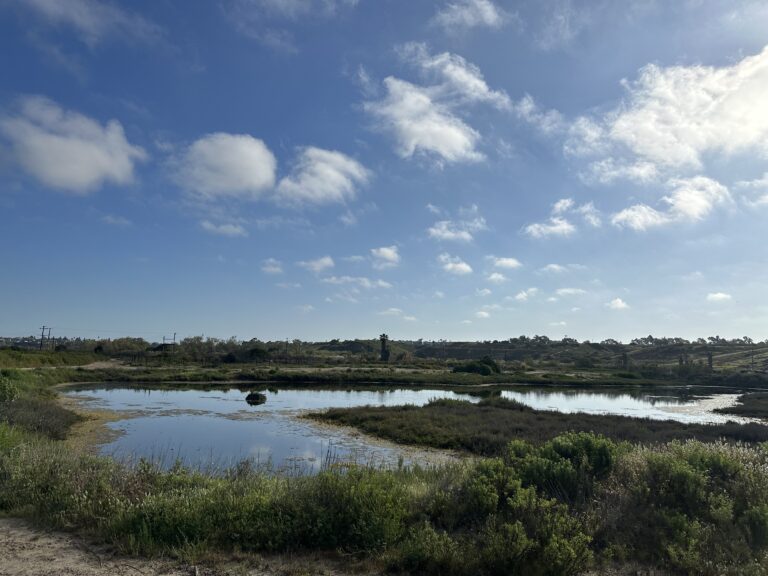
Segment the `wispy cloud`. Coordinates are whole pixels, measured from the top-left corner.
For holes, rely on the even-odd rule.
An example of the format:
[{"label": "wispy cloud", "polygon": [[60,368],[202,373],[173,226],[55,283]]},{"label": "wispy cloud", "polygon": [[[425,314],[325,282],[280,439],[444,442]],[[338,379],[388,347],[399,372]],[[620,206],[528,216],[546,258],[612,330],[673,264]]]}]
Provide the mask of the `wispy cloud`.
[{"label": "wispy cloud", "polygon": [[261,270],[264,274],[277,275],[284,273],[283,267],[281,262],[273,258],[269,258],[262,261]]},{"label": "wispy cloud", "polygon": [[339,276],[330,276],[332,277],[323,278],[321,282],[337,285],[354,285],[364,289],[385,288],[392,288],[392,284],[380,279],[376,280],[365,277]]},{"label": "wispy cloud", "polygon": [[98,0],[12,0],[13,2],[30,10],[49,24],[59,26],[67,26],[73,29],[84,43],[92,48],[107,40],[119,39],[147,43],[155,43],[164,39],[166,35],[164,29],[155,23],[136,13],[122,8],[112,3]]},{"label": "wispy cloud", "polygon": [[320,273],[325,271],[334,267],[335,263],[332,257],[328,256],[324,256],[313,260],[303,261],[298,262],[297,265],[305,269],[315,273]]},{"label": "wispy cloud", "polygon": [[371,249],[371,253],[373,260],[372,264],[374,268],[379,270],[397,267],[399,265],[401,258],[398,247],[395,245]]},{"label": "wispy cloud", "polygon": [[438,256],[438,262],[445,271],[451,274],[458,275],[467,275],[473,272],[472,267],[457,256],[452,256],[447,253],[443,253]]},{"label": "wispy cloud", "polygon": [[440,164],[449,163],[476,162],[484,159],[484,155],[477,149],[482,136],[458,115],[464,106],[472,104],[488,104],[499,109],[510,108],[509,98],[505,92],[493,90],[486,83],[478,67],[459,56],[448,52],[432,55],[425,44],[411,43],[400,47],[398,52],[404,61],[416,67],[431,82],[425,85],[416,84],[390,76],[384,79],[386,94],[382,100],[364,102],[364,110],[376,120],[379,128],[393,135],[396,142],[396,151],[402,158],[410,158],[416,155],[425,155]]},{"label": "wispy cloud", "polygon": [[229,223],[216,224],[204,219],[200,224],[202,229],[211,234],[230,237],[247,237],[248,233],[246,229],[239,224]]},{"label": "wispy cloud", "polygon": [[459,0],[448,2],[438,10],[430,22],[449,33],[456,33],[475,28],[483,28],[498,29],[511,21],[515,21],[519,19],[518,15],[507,13],[490,0]]},{"label": "wispy cloud", "polygon": [[670,194],[661,199],[666,206],[661,210],[642,204],[636,204],[615,214],[610,218],[613,225],[620,227],[625,227],[640,231],[675,223],[696,222],[704,219],[712,213],[716,207],[732,205],[733,200],[728,189],[718,182],[706,177],[700,176],[695,178],[685,179],[672,179],[667,184],[671,189]]},{"label": "wispy cloud", "polygon": [[294,53],[299,51],[299,44],[293,31],[293,25],[300,21],[312,23],[326,21],[341,15],[345,9],[353,8],[358,4],[358,0],[224,0],[221,5],[225,14],[236,30],[266,47],[285,53]]}]

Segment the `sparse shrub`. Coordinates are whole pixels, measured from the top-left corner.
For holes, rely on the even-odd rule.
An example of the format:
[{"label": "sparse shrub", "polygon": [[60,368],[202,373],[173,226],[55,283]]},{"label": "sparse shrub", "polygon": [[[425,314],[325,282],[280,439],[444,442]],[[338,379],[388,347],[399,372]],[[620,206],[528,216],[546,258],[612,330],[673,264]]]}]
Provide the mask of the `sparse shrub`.
[{"label": "sparse shrub", "polygon": [[17,399],[19,395],[19,389],[16,384],[6,377],[0,376],[0,403],[10,403]]}]

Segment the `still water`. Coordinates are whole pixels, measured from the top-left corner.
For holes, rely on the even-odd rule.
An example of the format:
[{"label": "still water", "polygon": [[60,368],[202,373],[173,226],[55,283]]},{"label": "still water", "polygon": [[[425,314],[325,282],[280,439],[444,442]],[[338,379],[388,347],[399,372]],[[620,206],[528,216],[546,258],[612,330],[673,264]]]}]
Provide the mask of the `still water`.
[{"label": "still water", "polygon": [[[250,407],[245,401],[246,392],[238,390],[162,390],[110,387],[73,390],[67,393],[91,407],[116,411],[124,417],[107,425],[116,433],[111,441],[101,446],[101,452],[122,459],[142,457],[156,460],[167,466],[178,460],[192,466],[225,467],[247,458],[274,469],[307,472],[317,471],[326,461],[352,461],[382,466],[429,461],[430,454],[366,438],[352,430],[321,425],[299,417],[302,412],[335,407],[421,405],[439,397],[477,402],[479,397],[440,389],[392,389],[372,391],[358,390],[276,389],[265,390],[266,403]],[[712,413],[713,408],[732,404],[737,396],[734,392],[702,396],[685,389],[667,389],[652,391],[583,390],[569,391],[527,387],[501,392],[504,397],[518,400],[537,409],[604,414],[616,414],[691,422],[717,423],[736,418]]]}]

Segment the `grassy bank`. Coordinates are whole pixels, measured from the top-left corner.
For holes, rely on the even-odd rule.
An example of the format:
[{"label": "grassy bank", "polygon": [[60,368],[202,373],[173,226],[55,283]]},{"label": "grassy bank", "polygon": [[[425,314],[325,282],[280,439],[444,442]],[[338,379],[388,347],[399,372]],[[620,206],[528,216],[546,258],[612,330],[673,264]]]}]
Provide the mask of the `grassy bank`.
[{"label": "grassy bank", "polygon": [[196,564],[213,553],[294,553],[322,551],[365,560],[395,573],[459,576],[490,575],[576,575],[598,565],[631,562],[689,575],[765,574],[768,570],[768,453],[762,447],[688,440],[645,446],[616,441],[591,433],[559,433],[550,417],[495,398],[477,405],[453,401],[437,401],[421,411],[458,409],[445,428],[459,429],[463,421],[488,426],[506,417],[539,419],[540,435],[524,442],[524,430],[514,440],[493,438],[493,442],[477,443],[475,450],[496,456],[433,469],[386,470],[338,465],[309,478],[272,475],[244,463],[214,476],[178,466],[165,471],[145,461],[129,466],[71,449],[62,441],[72,422],[65,416],[42,412],[45,426],[33,419],[9,415],[28,412],[34,401],[50,403],[51,390],[32,373],[15,373],[0,403],[0,513],[30,517],[45,527],[72,529],[131,554],[173,556]]},{"label": "grassy bank", "polygon": [[730,423],[715,425],[685,424],[676,422],[607,415],[573,414],[536,410],[516,401],[499,398],[489,398],[477,404],[454,400],[435,400],[422,407],[411,406],[340,408],[312,414],[308,416],[323,421],[355,427],[368,433],[400,443],[466,451],[485,456],[493,456],[501,454],[510,440],[524,440],[538,445],[567,432],[593,432],[615,440],[637,443],[661,443],[676,440],[696,439],[707,442],[716,441],[721,438],[731,441],[755,443],[768,441],[768,425]]},{"label": "grassy bank", "polygon": [[145,462],[133,467],[63,449],[61,444],[0,423],[0,512],[29,516],[49,527],[77,529],[96,540],[109,542],[127,553],[145,555],[168,554],[196,563],[210,552],[294,552],[324,550],[364,557],[392,571],[436,575],[577,575],[595,564],[631,561],[665,568],[681,574],[764,574],[768,535],[768,462],[762,450],[723,444],[675,443],[654,448],[634,448],[588,434],[567,434],[537,447],[520,441],[509,444],[501,457],[431,470],[379,470],[356,468],[327,470],[313,477],[268,476],[244,464],[216,477],[178,468],[164,472]]},{"label": "grassy bank", "polygon": [[725,408],[716,409],[717,412],[755,418],[768,419],[768,393],[764,392],[755,392],[740,396],[736,405]]},{"label": "grassy bank", "polygon": [[27,368],[73,366],[79,366],[89,364],[101,358],[94,353],[82,351],[63,351],[57,352],[46,350],[47,351],[26,350],[0,349],[0,367],[5,368]]}]

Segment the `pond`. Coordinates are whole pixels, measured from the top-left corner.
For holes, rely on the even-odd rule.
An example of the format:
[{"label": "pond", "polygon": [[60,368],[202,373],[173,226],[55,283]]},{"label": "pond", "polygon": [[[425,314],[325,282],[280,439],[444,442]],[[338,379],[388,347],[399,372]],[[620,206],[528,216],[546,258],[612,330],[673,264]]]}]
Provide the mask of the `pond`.
[{"label": "pond", "polygon": [[[399,463],[438,463],[445,455],[438,452],[411,449],[375,440],[348,429],[323,425],[300,417],[302,413],[336,407],[412,405],[422,405],[433,399],[446,398],[478,401],[480,397],[441,389],[324,390],[312,389],[265,389],[266,402],[254,407],[244,401],[247,393],[236,389],[192,390],[143,389],[105,385],[72,390],[66,393],[93,408],[117,411],[122,418],[108,424],[115,436],[100,447],[101,453],[128,460],[139,457],[150,458],[167,467],[177,461],[193,466],[224,468],[246,458],[275,470],[303,473],[313,473],[329,462],[352,461],[379,466],[393,466]],[[520,401],[537,409],[669,419],[683,422],[716,423],[741,419],[712,412],[714,408],[733,404],[739,394],[732,390],[711,394],[687,388],[669,388],[648,390],[588,389],[579,391],[524,387],[502,391],[502,396]]]}]

